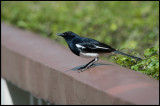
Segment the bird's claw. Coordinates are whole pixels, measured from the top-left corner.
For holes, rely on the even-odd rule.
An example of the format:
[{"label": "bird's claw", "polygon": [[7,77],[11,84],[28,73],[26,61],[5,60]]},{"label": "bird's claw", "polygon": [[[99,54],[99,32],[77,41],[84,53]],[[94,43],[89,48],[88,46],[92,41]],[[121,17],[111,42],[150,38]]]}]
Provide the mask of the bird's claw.
[{"label": "bird's claw", "polygon": [[79,73],[84,71],[88,68],[84,68],[82,69],[78,69],[78,71]]},{"label": "bird's claw", "polygon": [[95,64],[90,65],[92,66],[84,67],[84,66],[79,68],[77,72],[79,72],[79,73],[84,71],[88,69],[93,67]]}]

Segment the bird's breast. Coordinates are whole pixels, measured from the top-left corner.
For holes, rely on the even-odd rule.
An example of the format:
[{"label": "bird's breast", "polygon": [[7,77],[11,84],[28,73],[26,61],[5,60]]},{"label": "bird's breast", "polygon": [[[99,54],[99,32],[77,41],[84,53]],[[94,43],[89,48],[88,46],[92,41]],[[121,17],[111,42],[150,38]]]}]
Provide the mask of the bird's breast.
[{"label": "bird's breast", "polygon": [[68,45],[70,49],[75,55],[79,56],[79,54],[80,56],[79,51],[74,45],[68,44]]}]

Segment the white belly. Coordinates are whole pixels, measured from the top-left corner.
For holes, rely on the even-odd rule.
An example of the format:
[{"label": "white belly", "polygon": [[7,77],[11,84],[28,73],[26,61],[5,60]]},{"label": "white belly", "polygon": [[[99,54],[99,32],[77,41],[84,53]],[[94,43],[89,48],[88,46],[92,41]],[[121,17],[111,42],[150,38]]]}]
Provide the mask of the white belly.
[{"label": "white belly", "polygon": [[84,53],[80,52],[80,56],[83,57],[88,58],[95,57],[99,57],[99,54],[97,53]]}]

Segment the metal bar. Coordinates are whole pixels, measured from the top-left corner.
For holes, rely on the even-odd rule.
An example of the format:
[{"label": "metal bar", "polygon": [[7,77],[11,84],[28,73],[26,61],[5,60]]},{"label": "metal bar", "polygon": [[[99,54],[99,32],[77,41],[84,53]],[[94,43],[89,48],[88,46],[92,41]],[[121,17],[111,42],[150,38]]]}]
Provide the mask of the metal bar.
[{"label": "metal bar", "polygon": [[42,99],[38,98],[38,105],[42,105]]},{"label": "metal bar", "polygon": [[30,105],[34,105],[34,98],[30,92]]}]

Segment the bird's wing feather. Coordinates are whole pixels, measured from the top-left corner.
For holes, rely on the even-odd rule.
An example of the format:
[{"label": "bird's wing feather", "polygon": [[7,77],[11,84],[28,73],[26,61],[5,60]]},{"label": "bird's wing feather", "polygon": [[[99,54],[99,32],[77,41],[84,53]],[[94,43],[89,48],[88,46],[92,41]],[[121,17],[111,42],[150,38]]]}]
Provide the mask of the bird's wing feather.
[{"label": "bird's wing feather", "polygon": [[101,53],[108,53],[116,50],[107,45],[103,43],[99,42],[95,40],[86,39],[88,40],[83,40],[83,42],[79,43],[76,44],[76,46],[80,51],[85,52],[89,52],[98,53],[96,52]]}]

